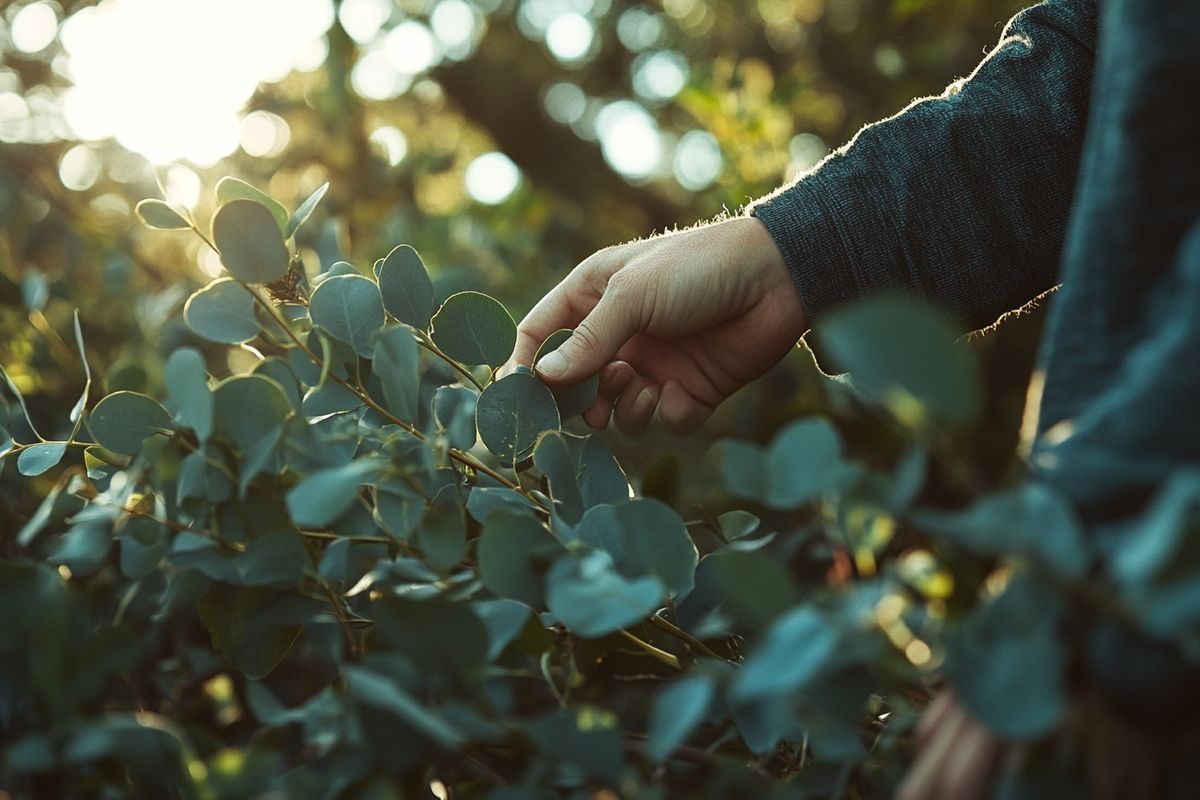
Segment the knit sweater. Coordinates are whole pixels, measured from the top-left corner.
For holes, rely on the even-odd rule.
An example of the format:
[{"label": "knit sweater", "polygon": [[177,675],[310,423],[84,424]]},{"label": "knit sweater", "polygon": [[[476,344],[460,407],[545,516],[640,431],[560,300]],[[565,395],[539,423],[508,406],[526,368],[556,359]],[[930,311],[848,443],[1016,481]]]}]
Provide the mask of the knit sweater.
[{"label": "knit sweater", "polygon": [[1200,0],[1048,0],[1021,12],[1008,23],[998,44],[969,77],[885,120],[868,126],[814,169],[748,209],[769,229],[785,260],[810,317],[818,323],[826,311],[881,289],[903,289],[932,300],[977,329],[1056,286],[1038,363],[1044,382],[1031,467],[1036,477],[1054,483],[1088,513],[1111,515],[1131,511],[1175,470],[1200,466]]}]

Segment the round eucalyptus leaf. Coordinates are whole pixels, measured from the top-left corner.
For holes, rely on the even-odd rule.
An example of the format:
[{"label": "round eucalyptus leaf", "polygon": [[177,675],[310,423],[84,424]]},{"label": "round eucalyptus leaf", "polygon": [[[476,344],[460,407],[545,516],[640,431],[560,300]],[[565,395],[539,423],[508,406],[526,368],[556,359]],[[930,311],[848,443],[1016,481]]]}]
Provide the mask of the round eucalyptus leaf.
[{"label": "round eucalyptus leaf", "polygon": [[428,330],[435,306],[434,288],[424,264],[416,250],[407,245],[400,245],[392,250],[386,258],[377,266],[377,276],[385,307],[390,314],[401,322],[421,330]]},{"label": "round eucalyptus leaf", "polygon": [[231,278],[219,278],[191,295],[184,308],[184,319],[189,328],[199,336],[207,340],[224,344],[239,344],[254,338],[259,332],[259,325],[255,314],[253,297]]},{"label": "round eucalyptus leaf", "polygon": [[135,212],[142,222],[149,227],[162,230],[169,230],[186,229],[190,227],[186,219],[178,212],[165,202],[155,199],[146,199],[139,202],[135,208]]},{"label": "round eucalyptus leaf", "polygon": [[285,276],[289,266],[289,255],[280,230],[271,211],[259,202],[246,199],[235,199],[221,206],[212,219],[212,237],[225,266],[235,278],[248,283],[271,283]]},{"label": "round eucalyptus leaf", "polygon": [[409,329],[399,326],[393,326],[383,330],[376,342],[371,365],[375,375],[380,380],[384,399],[388,409],[402,420],[417,421],[420,383],[419,365],[420,357],[419,347]]},{"label": "round eucalyptus leaf", "polygon": [[836,429],[825,419],[814,417],[792,422],[774,437],[766,453],[766,483],[763,501],[771,508],[782,510],[794,508],[812,499],[817,495],[834,487],[841,473],[842,440]]},{"label": "round eucalyptus leaf", "polygon": [[546,574],[546,597],[549,610],[576,635],[586,638],[597,638],[613,633],[643,620],[655,611],[665,596],[665,589],[658,579],[650,576],[628,580],[615,571],[607,554],[596,551],[579,560],[569,556],[560,558]]},{"label": "round eucalyptus leaf", "polygon": [[660,579],[673,596],[684,596],[693,588],[695,571],[698,561],[698,552],[686,530],[683,520],[674,510],[657,500],[640,498],[615,505],[599,505],[587,510],[574,531],[579,540],[598,550],[603,550],[611,557],[614,570],[630,579],[652,574]]},{"label": "round eucalyptus leaf", "polygon": [[358,496],[360,487],[376,479],[381,465],[377,460],[362,459],[341,466],[312,473],[288,492],[286,502],[289,514],[295,523],[302,527],[325,527],[348,510]]},{"label": "round eucalyptus leaf", "polygon": [[352,346],[358,355],[368,358],[372,357],[376,339],[385,321],[384,310],[378,285],[367,278],[357,275],[341,275],[324,280],[314,291],[310,300],[310,312],[313,322],[335,338]]},{"label": "round eucalyptus leaf", "polygon": [[[570,385],[550,387],[562,419],[566,420],[579,414],[591,407],[598,395],[599,375],[595,374]],[[561,329],[548,336],[538,350],[534,360],[536,365],[544,355],[557,349],[570,338],[571,330]]]},{"label": "round eucalyptus leaf", "polygon": [[508,311],[495,299],[479,292],[467,291],[450,296],[433,317],[431,335],[435,344],[449,357],[464,364],[473,365],[485,364],[495,368],[501,366],[512,354],[516,341],[516,325]]},{"label": "round eucalyptus leaf", "polygon": [[539,609],[544,607],[543,573],[556,556],[562,553],[562,548],[547,529],[535,518],[526,514],[502,509],[487,516],[477,547],[477,556],[480,578],[486,588],[498,597],[515,599]]},{"label": "round eucalyptus leaf", "polygon": [[244,199],[254,201],[264,206],[271,214],[282,233],[286,230],[288,222],[288,212],[280,203],[252,185],[239,179],[227,176],[218,181],[215,191],[218,204],[222,205],[237,199]]},{"label": "round eucalyptus leaf", "polygon": [[801,606],[792,610],[773,623],[763,639],[746,660],[744,668],[737,672],[730,690],[733,697],[740,701],[784,694],[797,690],[816,677],[835,653],[838,642],[838,630],[835,624],[810,606]]},{"label": "round eucalyptus leaf", "polygon": [[488,386],[479,396],[476,407],[476,419],[480,437],[487,448],[496,455],[511,462],[523,460],[531,454],[539,434],[548,430],[558,430],[560,423],[558,411],[549,389],[534,376],[514,373]]},{"label": "round eucalyptus leaf", "polygon": [[58,464],[65,454],[67,447],[66,442],[45,442],[32,445],[22,450],[17,459],[18,472],[28,477],[33,477],[44,473]]},{"label": "round eucalyptus leaf", "polygon": [[694,728],[708,716],[716,688],[712,680],[706,675],[694,675],[671,683],[657,693],[651,711],[646,747],[647,755],[657,763],[661,763],[679,746],[684,743]]},{"label": "round eucalyptus leaf", "polygon": [[828,316],[816,329],[836,366],[849,372],[854,386],[874,402],[886,407],[898,420],[910,428],[923,429],[935,421],[955,426],[967,426],[977,418],[982,406],[980,369],[976,353],[957,340],[962,331],[944,312],[904,297],[883,296],[851,305]]},{"label": "round eucalyptus leaf", "polygon": [[470,449],[476,442],[476,426],[475,417],[478,394],[470,388],[451,385],[436,388],[433,397],[433,407],[435,422],[444,433],[449,446],[463,450]]},{"label": "round eucalyptus leaf", "polygon": [[212,432],[213,418],[213,401],[203,357],[199,351],[192,348],[179,348],[168,358],[165,368],[165,380],[171,406],[180,422],[193,430],[201,442],[206,441]]},{"label": "round eucalyptus leaf", "polygon": [[261,441],[271,431],[281,425],[291,412],[291,406],[283,389],[273,380],[261,375],[232,376],[218,384],[214,391],[214,434],[246,451]]},{"label": "round eucalyptus leaf", "polygon": [[160,431],[173,429],[171,416],[158,402],[143,394],[127,391],[120,391],[103,398],[92,410],[87,421],[88,428],[99,444],[111,451],[123,454],[135,454],[140,451],[144,440]]}]

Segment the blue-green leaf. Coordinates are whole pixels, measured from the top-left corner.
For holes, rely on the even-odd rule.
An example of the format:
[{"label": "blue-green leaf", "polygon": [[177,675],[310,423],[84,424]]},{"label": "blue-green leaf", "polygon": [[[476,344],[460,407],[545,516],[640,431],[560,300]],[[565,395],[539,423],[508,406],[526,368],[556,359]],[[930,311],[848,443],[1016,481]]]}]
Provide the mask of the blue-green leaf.
[{"label": "blue-green leaf", "polygon": [[276,281],[285,276],[289,267],[289,255],[280,230],[271,211],[261,203],[246,199],[235,199],[221,206],[212,219],[212,237],[225,266],[234,277],[246,283],[268,283]]},{"label": "blue-green leaf", "polygon": [[214,388],[214,434],[245,451],[259,442],[267,432],[282,424],[292,412],[291,406],[279,385],[272,379],[259,375],[228,377]]},{"label": "blue-green leaf", "polygon": [[146,226],[162,230],[188,229],[190,225],[182,215],[166,203],[156,199],[146,199],[139,202],[135,208],[135,213]]},{"label": "blue-green leaf", "polygon": [[586,638],[598,638],[639,622],[654,612],[665,598],[665,588],[658,578],[649,576],[627,580],[614,570],[611,557],[604,551],[596,551],[580,559],[568,556],[559,559],[546,574],[546,599],[549,610],[576,635]]},{"label": "blue-green leaf", "polygon": [[169,404],[182,424],[192,429],[201,442],[205,442],[212,433],[214,408],[212,393],[208,385],[208,379],[203,357],[199,351],[192,348],[180,348],[172,353],[165,366],[165,382],[169,398]]},{"label": "blue-green leaf", "polygon": [[774,437],[766,453],[766,483],[763,501],[771,508],[782,510],[794,508],[810,500],[817,495],[834,487],[840,474],[842,446],[839,434],[827,420],[820,418],[809,418],[792,422]]},{"label": "blue-green leaf", "polygon": [[287,508],[292,519],[301,527],[324,527],[346,512],[358,497],[360,487],[376,479],[382,465],[376,459],[360,459],[345,465],[312,473],[289,491],[287,495]]},{"label": "blue-green leaf", "polygon": [[651,711],[646,747],[647,754],[654,762],[662,762],[678,747],[684,743],[695,727],[707,718],[715,693],[715,686],[709,677],[702,675],[694,675],[671,683],[656,694]]},{"label": "blue-green leaf", "polygon": [[800,606],[778,619],[768,630],[763,639],[748,657],[742,669],[737,672],[731,687],[732,697],[742,701],[791,692],[802,688],[817,676],[835,652],[838,641],[836,625],[812,607]]},{"label": "blue-green leaf", "polygon": [[242,199],[254,201],[265,207],[271,213],[282,234],[286,231],[288,223],[288,214],[285,208],[277,201],[247,182],[228,176],[219,180],[215,188],[216,197],[218,204],[222,205],[236,199]]},{"label": "blue-green leaf", "polygon": [[389,254],[377,267],[377,277],[385,308],[397,320],[420,330],[428,330],[435,307],[435,297],[434,288],[424,264],[416,251],[408,245],[400,245],[392,250]]},{"label": "blue-green leaf", "polygon": [[310,300],[310,312],[313,322],[335,338],[352,346],[359,356],[371,358],[376,339],[386,320],[378,286],[372,280],[356,275],[343,275],[326,279],[314,291]]},{"label": "blue-green leaf", "polygon": [[548,388],[532,375],[515,373],[489,385],[480,395],[476,407],[476,419],[480,437],[487,448],[501,458],[511,462],[523,460],[531,454],[540,433],[549,430],[558,430],[560,423],[557,407]]},{"label": "blue-green leaf", "polygon": [[943,311],[904,297],[882,296],[857,303],[827,316],[818,326],[817,330],[835,365],[850,372],[854,386],[873,401],[889,409],[896,418],[910,428],[925,430],[933,420],[956,426],[967,426],[977,418],[982,406],[980,371],[976,353],[955,340],[963,332]]},{"label": "blue-green leaf", "polygon": [[398,326],[385,328],[376,341],[372,362],[373,371],[380,381],[385,402],[389,411],[402,420],[415,422],[418,416],[420,380],[419,369],[419,347],[408,329]]},{"label": "blue-green leaf", "polygon": [[326,193],[329,187],[329,183],[325,182],[312,193],[297,209],[288,222],[284,233],[285,239],[291,239],[299,228],[308,220]]},{"label": "blue-green leaf", "polygon": [[477,558],[480,577],[485,587],[497,596],[519,600],[535,608],[542,608],[545,604],[543,576],[553,559],[563,552],[563,548],[537,519],[522,513],[510,511],[497,511],[488,516],[477,546]]},{"label": "blue-green leaf", "polygon": [[[564,421],[580,414],[592,406],[598,396],[599,374],[588,377],[581,381],[568,385],[556,385],[550,387],[561,416]],[[551,334],[538,349],[533,363],[538,363],[544,355],[557,349],[571,337],[571,329],[561,329]]]},{"label": "blue-green leaf", "polygon": [[44,442],[29,446],[21,451],[17,460],[18,469],[21,474],[31,477],[40,475],[59,464],[66,451],[68,445],[64,442]]},{"label": "blue-green leaf", "polygon": [[508,311],[494,298],[478,292],[468,291],[450,296],[432,318],[433,330],[431,334],[434,343],[449,357],[464,364],[473,365],[485,364],[496,368],[507,361],[516,344],[516,325]]},{"label": "blue-green leaf", "polygon": [[231,278],[219,278],[191,295],[184,308],[184,319],[189,328],[199,336],[207,340],[224,344],[238,344],[254,338],[259,332],[259,324],[255,314],[253,297]]},{"label": "blue-green leaf", "polygon": [[89,414],[87,425],[98,444],[116,453],[135,454],[139,452],[145,439],[162,431],[170,431],[173,426],[170,414],[158,403],[148,396],[135,392],[121,391],[109,395],[101,400]]},{"label": "blue-green leaf", "polygon": [[435,390],[433,398],[434,419],[444,435],[449,446],[462,450],[467,450],[474,446],[477,437],[476,426],[476,408],[478,393],[466,387],[450,385],[439,387]]},{"label": "blue-green leaf", "polygon": [[682,518],[671,509],[657,500],[639,498],[616,505],[599,505],[587,511],[574,531],[579,540],[598,550],[604,551],[611,557],[614,569],[624,577],[638,578],[648,575],[658,577],[673,595],[682,596],[692,590],[698,558],[697,549],[686,531]]}]

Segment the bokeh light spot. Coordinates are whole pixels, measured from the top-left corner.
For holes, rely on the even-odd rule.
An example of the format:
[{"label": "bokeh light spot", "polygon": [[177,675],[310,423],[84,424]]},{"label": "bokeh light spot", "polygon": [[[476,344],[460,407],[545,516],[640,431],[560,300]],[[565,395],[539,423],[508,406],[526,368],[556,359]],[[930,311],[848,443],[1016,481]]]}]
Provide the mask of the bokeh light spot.
[{"label": "bokeh light spot", "polygon": [[581,60],[589,53],[595,38],[595,29],[591,20],[579,13],[570,12],[557,15],[546,28],[545,39],[548,49],[558,60],[569,63]]},{"label": "bokeh light spot", "polygon": [[465,176],[466,188],[472,198],[481,203],[489,205],[497,205],[507,200],[520,185],[521,177],[519,168],[503,153],[493,151],[476,157],[467,168]]},{"label": "bokeh light spot", "polygon": [[368,43],[376,37],[385,23],[390,19],[392,12],[392,3],[388,0],[343,0],[338,10],[338,21],[349,36],[360,44]]},{"label": "bokeh light spot", "polygon": [[248,155],[255,157],[274,157],[283,152],[290,140],[290,128],[284,119],[270,112],[258,110],[246,115],[241,121],[240,145]]},{"label": "bokeh light spot", "polygon": [[551,119],[563,124],[573,124],[582,118],[587,109],[587,97],[583,91],[578,85],[568,82],[560,82],[551,86],[547,91],[544,98],[544,106]]},{"label": "bokeh light spot", "polygon": [[407,153],[408,147],[407,139],[401,130],[391,126],[385,126],[375,129],[368,138],[372,146],[390,166],[396,166],[401,162]]},{"label": "bokeh light spot", "polygon": [[385,51],[389,62],[401,75],[414,76],[434,66],[441,58],[441,47],[427,26],[415,21],[407,21],[397,26],[386,35],[385,42]]},{"label": "bokeh light spot", "polygon": [[673,165],[675,177],[682,187],[690,191],[700,191],[711,185],[720,175],[724,166],[724,162],[719,144],[715,138],[708,131],[694,130],[684,134],[677,147]]},{"label": "bokeh light spot", "polygon": [[44,50],[53,42],[58,31],[58,18],[54,7],[48,2],[33,2],[18,10],[11,23],[10,36],[12,43],[18,50],[30,54],[35,54]]},{"label": "bokeh light spot", "polygon": [[652,116],[640,104],[627,100],[619,100],[605,106],[600,112],[596,121],[596,129],[599,136],[604,157],[612,167],[628,178],[641,179],[651,176],[658,168],[662,160],[663,150],[659,128]]},{"label": "bokeh light spot", "polygon": [[99,157],[92,148],[81,144],[70,148],[62,157],[59,163],[59,178],[65,188],[75,191],[86,191],[94,185],[100,174],[102,165]]},{"label": "bokeh light spot", "polygon": [[641,97],[654,101],[666,101],[676,96],[684,87],[688,81],[689,67],[688,62],[681,53],[671,50],[643,53],[634,62],[632,66],[634,91]]}]

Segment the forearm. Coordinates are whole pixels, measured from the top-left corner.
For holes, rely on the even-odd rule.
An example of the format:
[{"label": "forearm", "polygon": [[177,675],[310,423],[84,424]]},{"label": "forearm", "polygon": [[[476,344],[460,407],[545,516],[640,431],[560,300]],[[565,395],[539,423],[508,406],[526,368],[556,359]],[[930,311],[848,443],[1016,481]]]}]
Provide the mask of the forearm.
[{"label": "forearm", "polygon": [[1092,0],[1051,0],[1023,11],[1008,24],[998,46],[967,80],[954,84],[940,96],[919,100],[889,119],[865,127],[847,144],[798,181],[753,204],[748,210],[770,230],[811,317],[883,288],[907,290],[939,303],[973,327],[982,327],[1056,284],[1057,267],[1072,199],[1087,112],[1096,30],[1096,6]]}]

